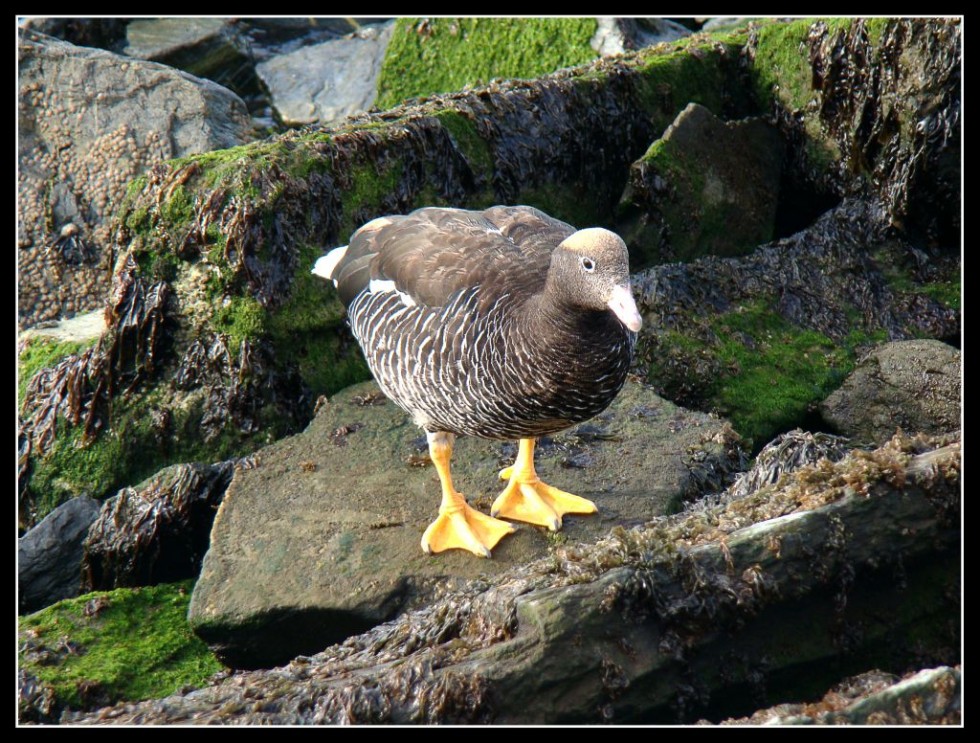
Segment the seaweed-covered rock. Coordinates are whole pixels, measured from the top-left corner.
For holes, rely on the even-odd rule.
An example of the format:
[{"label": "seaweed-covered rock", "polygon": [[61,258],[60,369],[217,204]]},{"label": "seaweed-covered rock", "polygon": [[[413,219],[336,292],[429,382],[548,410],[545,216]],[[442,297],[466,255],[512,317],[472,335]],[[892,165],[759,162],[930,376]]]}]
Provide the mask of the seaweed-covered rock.
[{"label": "seaweed-covered rock", "polygon": [[377,95],[377,80],[393,27],[390,23],[384,26],[368,26],[346,37],[303,47],[290,53],[275,56],[257,65],[257,74],[269,91],[272,104],[281,120],[288,125],[313,124],[336,125],[349,115],[371,109]]},{"label": "seaweed-covered rock", "polygon": [[236,462],[229,461],[211,465],[183,464],[166,468],[138,487],[125,489],[103,503],[98,517],[88,530],[81,565],[84,591],[105,590],[119,587],[153,585],[197,576],[204,555],[208,548],[212,521],[232,476]]},{"label": "seaweed-covered rock", "polygon": [[65,503],[53,511],[18,541],[18,600],[20,613],[33,612],[63,599],[77,596],[81,591],[81,564],[84,541],[89,527],[99,514],[99,502],[87,496],[80,496]]},{"label": "seaweed-covered rock", "polygon": [[842,725],[960,725],[962,716],[961,668],[944,666],[907,674],[905,678],[879,671],[872,671],[849,678],[837,684],[820,700],[814,703],[786,704],[756,712],[751,717],[723,721],[722,725]]},{"label": "seaweed-covered rock", "polygon": [[854,18],[755,25],[746,48],[749,72],[761,101],[768,101],[779,127],[789,139],[796,171],[802,180],[840,196],[860,194],[878,200],[884,221],[957,252],[960,229],[960,166],[961,20],[932,18]]},{"label": "seaweed-covered rock", "polygon": [[830,425],[854,439],[878,445],[892,436],[897,428],[910,432],[937,434],[957,430],[961,424],[961,355],[958,349],[936,340],[917,339],[883,344],[870,351],[845,380],[820,406],[820,412]]},{"label": "seaweed-covered rock", "polygon": [[894,674],[960,663],[960,446],[953,440],[897,437],[874,452],[856,451],[840,462],[806,466],[779,483],[705,513],[688,513],[613,532],[596,543],[560,545],[548,558],[507,571],[490,581],[474,581],[449,589],[435,602],[337,646],[270,671],[239,672],[194,692],[137,704],[127,704],[67,718],[78,723],[314,724],[337,723],[673,723],[747,715],[765,705],[816,697],[840,679],[875,668]]},{"label": "seaweed-covered rock", "polygon": [[314,398],[367,378],[367,369],[345,325],[342,305],[309,268],[326,249],[343,243],[356,227],[377,216],[431,204],[475,207],[496,203],[529,203],[578,225],[596,224],[620,197],[628,165],[689,99],[723,112],[723,82],[737,80],[738,44],[700,41],[695,56],[660,47],[531,81],[503,83],[380,114],[364,114],[339,131],[291,132],[269,140],[157,166],[133,182],[114,222],[114,241],[120,255],[106,334],[95,349],[46,373],[28,390],[22,411],[30,474],[20,500],[27,524],[84,486],[101,498],[144,479],[166,465],[184,461],[218,461],[247,453],[267,442],[302,429],[311,418]]},{"label": "seaweed-covered rock", "polygon": [[[635,525],[676,509],[682,500],[700,495],[709,469],[718,488],[739,463],[737,440],[723,421],[679,409],[631,382],[609,408],[592,421],[539,442],[537,464],[540,475],[546,481],[593,499],[599,507],[598,517],[568,517],[559,534],[525,525],[495,548],[492,561],[477,560],[465,552],[453,551],[430,558],[419,547],[423,531],[436,515],[440,490],[424,437],[405,412],[385,400],[374,383],[364,383],[335,395],[304,432],[256,452],[253,467],[237,470],[218,514],[189,614],[193,628],[229,666],[252,667],[282,663],[301,653],[310,653],[397,615],[451,584],[483,575],[495,576],[547,553],[551,546],[571,540],[592,540],[612,527]],[[496,473],[516,456],[516,444],[467,439],[458,440],[453,457],[454,485],[485,513],[502,486]]]},{"label": "seaweed-covered rock", "polygon": [[818,404],[844,380],[861,352],[876,342],[921,337],[944,338],[959,335],[959,259],[942,249],[925,249],[892,235],[879,224],[876,206],[863,201],[847,200],[799,233],[764,246],[747,256],[734,258],[708,256],[689,263],[657,266],[633,276],[634,291],[645,323],[638,342],[637,364],[658,393],[685,407],[715,411],[730,419],[738,432],[760,444],[782,430],[807,425]]},{"label": "seaweed-covered rock", "polygon": [[634,266],[688,260],[707,254],[729,256],[747,253],[772,238],[778,200],[784,145],[777,130],[760,118],[725,123],[700,104],[689,104],[640,160],[632,165],[628,184],[617,210],[617,229],[627,243]]},{"label": "seaweed-covered rock", "polygon": [[19,130],[18,215],[19,317],[24,326],[96,308],[105,300],[114,254],[110,248],[108,218],[121,199],[128,182],[155,162],[243,143],[249,126],[244,104],[228,90],[159,65],[141,62],[100,50],[79,47],[29,31],[22,31],[19,40]]},{"label": "seaweed-covered rock", "polygon": [[848,438],[822,433],[812,433],[797,429],[778,436],[759,451],[750,469],[737,475],[734,482],[721,494],[712,498],[707,497],[689,504],[689,507],[704,507],[707,501],[714,503],[722,499],[735,499],[744,497],[767,485],[774,485],[782,477],[807,465],[812,465],[823,459],[835,462],[843,458],[851,448]]}]

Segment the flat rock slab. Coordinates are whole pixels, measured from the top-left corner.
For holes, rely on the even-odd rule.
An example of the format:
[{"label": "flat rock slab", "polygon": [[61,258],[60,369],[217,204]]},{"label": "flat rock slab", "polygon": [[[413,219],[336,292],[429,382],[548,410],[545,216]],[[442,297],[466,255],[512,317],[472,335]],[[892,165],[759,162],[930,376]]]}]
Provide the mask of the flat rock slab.
[{"label": "flat rock slab", "polygon": [[[536,468],[544,481],[594,500],[600,509],[597,516],[566,516],[561,533],[523,524],[496,547],[490,561],[456,550],[429,557],[420,550],[421,534],[437,514],[441,489],[421,431],[402,410],[384,398],[373,383],[358,384],[336,395],[304,432],[258,451],[252,467],[237,469],[214,523],[211,542],[188,614],[193,627],[229,665],[245,667],[279,664],[297,655],[315,652],[424,602],[453,583],[496,574],[545,555],[552,546],[566,541],[593,541],[615,526],[639,524],[677,508],[680,498],[694,494],[706,470],[733,470],[734,436],[725,421],[675,406],[631,381],[607,411],[591,421],[539,442]],[[473,506],[487,513],[502,484],[496,473],[513,461],[516,444],[463,438],[457,441],[452,463],[454,483]]]}]

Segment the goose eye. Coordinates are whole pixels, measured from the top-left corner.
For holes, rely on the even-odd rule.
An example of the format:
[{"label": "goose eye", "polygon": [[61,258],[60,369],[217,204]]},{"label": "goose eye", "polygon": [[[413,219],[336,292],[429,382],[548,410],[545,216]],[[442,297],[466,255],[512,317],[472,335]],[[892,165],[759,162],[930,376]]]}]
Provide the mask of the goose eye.
[{"label": "goose eye", "polygon": [[590,258],[586,257],[582,257],[580,260],[581,265],[585,271],[590,273],[594,271],[595,267],[594,261]]}]

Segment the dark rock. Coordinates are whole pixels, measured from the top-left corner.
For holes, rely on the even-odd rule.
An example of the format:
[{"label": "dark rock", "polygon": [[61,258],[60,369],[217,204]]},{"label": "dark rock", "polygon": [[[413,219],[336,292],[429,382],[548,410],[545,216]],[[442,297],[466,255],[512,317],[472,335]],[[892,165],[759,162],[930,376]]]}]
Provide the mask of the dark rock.
[{"label": "dark rock", "polygon": [[894,674],[872,671],[845,680],[833,688],[818,703],[786,704],[753,713],[752,717],[723,721],[724,725],[924,725],[960,725],[962,720],[962,685],[960,668],[945,666],[911,673],[902,680]]},{"label": "dark rock", "polygon": [[19,613],[31,613],[62,599],[77,596],[81,591],[81,566],[84,540],[90,525],[98,516],[100,504],[94,498],[79,496],[58,507],[19,539],[18,554]]},{"label": "dark rock", "polygon": [[[876,667],[892,674],[962,663],[959,626],[960,564],[960,446],[946,441],[897,437],[875,452],[856,451],[839,463],[802,468],[783,482],[705,514],[684,514],[628,530],[618,529],[596,543],[560,546],[551,557],[451,589],[435,602],[316,655],[300,657],[275,670],[240,672],[194,692],[72,716],[70,722],[133,724],[196,723],[266,724],[409,723],[681,723],[743,716],[765,705],[815,698],[841,679]],[[933,722],[957,706],[958,690],[934,676],[926,682],[946,698]]]},{"label": "dark rock", "polygon": [[390,23],[383,26],[369,26],[346,37],[303,47],[291,53],[275,56],[257,66],[257,73],[270,93],[271,101],[281,120],[288,125],[319,123],[323,125],[336,125],[349,115],[369,110],[377,97],[377,80],[393,27]]},{"label": "dark rock", "polygon": [[745,52],[760,97],[770,105],[777,124],[790,143],[792,167],[803,181],[821,186],[838,197],[860,195],[878,200],[886,221],[905,232],[959,253],[961,199],[961,144],[960,121],[962,20],[957,18],[843,19],[753,25]]},{"label": "dark rock", "polygon": [[640,160],[632,165],[626,189],[618,207],[617,229],[629,246],[632,264],[641,265],[690,260],[706,254],[729,256],[745,254],[773,237],[782,165],[784,145],[777,130],[760,118],[724,123],[704,107],[691,102]]},{"label": "dark rock", "polygon": [[876,348],[865,357],[839,388],[820,405],[820,412],[831,426],[854,439],[872,444],[879,444],[891,437],[898,427],[910,433],[920,432],[934,434],[955,431],[961,427],[961,354],[959,350],[939,341],[925,339],[887,343]]},{"label": "dark rock", "polygon": [[37,677],[22,669],[18,669],[18,715],[21,723],[39,723],[46,724],[57,723],[60,711],[57,705],[54,691],[51,687],[41,683]]},{"label": "dark rock", "polygon": [[[600,509],[596,517],[568,517],[558,534],[526,525],[500,543],[489,562],[457,550],[430,557],[420,550],[421,534],[438,513],[439,487],[433,467],[413,444],[419,433],[407,414],[391,403],[364,408],[357,401],[378,391],[370,382],[335,395],[306,431],[255,453],[255,467],[237,470],[217,517],[189,614],[192,626],[229,666],[252,667],[282,663],[300,653],[309,653],[389,619],[428,598],[450,574],[453,582],[498,574],[546,554],[553,545],[570,540],[594,539],[614,527],[641,523],[677,508],[681,499],[697,497],[699,483],[691,469],[709,467],[730,473],[738,462],[736,440],[723,421],[679,409],[631,382],[607,411],[589,423],[541,440],[536,465],[543,480],[594,500]],[[503,443],[468,438],[457,441],[452,462],[454,484],[474,506],[486,512],[502,485],[496,473],[514,459]],[[656,422],[630,413],[640,405],[659,411]]]},{"label": "dark rock", "polygon": [[29,31],[21,32],[19,47],[19,170],[18,175],[19,317],[24,326],[93,309],[104,303],[114,258],[106,219],[122,199],[128,181],[155,162],[243,143],[248,131],[247,113],[241,101],[227,90],[167,68],[122,57],[105,51],[76,46]]},{"label": "dark rock", "polygon": [[131,19],[126,18],[64,18],[42,17],[28,19],[24,22],[23,27],[48,36],[54,37],[78,46],[95,47],[119,53],[125,41],[126,28]]},{"label": "dark rock", "polygon": [[137,488],[126,488],[103,504],[98,517],[90,527],[84,545],[82,568],[84,591],[107,590],[119,587],[153,585],[197,576],[204,555],[208,548],[212,521],[232,476],[236,462],[230,461],[212,465],[182,464],[166,468]]},{"label": "dark rock", "polygon": [[126,28],[126,44],[122,52],[131,57],[160,63],[218,83],[244,98],[259,93],[259,85],[250,48],[235,19],[224,18],[183,17],[179,18],[155,18],[133,19]]},{"label": "dark rock", "polygon": [[353,33],[365,27],[388,22],[388,18],[312,17],[240,17],[235,19],[250,37],[256,57],[264,60],[275,53],[289,52],[295,50],[281,45],[288,45],[293,42],[305,45],[312,44]]}]

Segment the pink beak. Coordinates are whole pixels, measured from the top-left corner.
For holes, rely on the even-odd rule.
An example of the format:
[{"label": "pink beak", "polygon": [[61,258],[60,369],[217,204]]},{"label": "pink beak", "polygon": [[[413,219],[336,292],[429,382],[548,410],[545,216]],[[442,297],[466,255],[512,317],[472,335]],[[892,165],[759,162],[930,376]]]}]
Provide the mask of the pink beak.
[{"label": "pink beak", "polygon": [[634,332],[638,332],[642,324],[642,319],[639,313],[628,284],[618,286],[614,288],[607,305],[627,328]]}]

